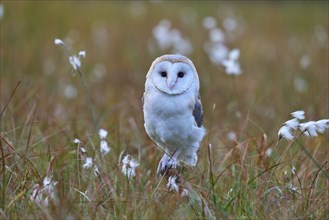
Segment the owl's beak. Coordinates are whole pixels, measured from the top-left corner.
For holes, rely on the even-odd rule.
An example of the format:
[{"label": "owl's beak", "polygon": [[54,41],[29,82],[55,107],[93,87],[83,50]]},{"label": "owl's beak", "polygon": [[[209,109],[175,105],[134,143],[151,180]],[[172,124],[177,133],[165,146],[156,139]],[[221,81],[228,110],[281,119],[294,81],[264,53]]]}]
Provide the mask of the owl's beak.
[{"label": "owl's beak", "polygon": [[167,79],[167,86],[168,86],[170,90],[172,90],[176,84],[176,79],[172,77],[171,78],[169,74],[169,77]]},{"label": "owl's beak", "polygon": [[174,81],[167,81],[167,84],[170,90],[172,90],[175,85],[176,82]]}]

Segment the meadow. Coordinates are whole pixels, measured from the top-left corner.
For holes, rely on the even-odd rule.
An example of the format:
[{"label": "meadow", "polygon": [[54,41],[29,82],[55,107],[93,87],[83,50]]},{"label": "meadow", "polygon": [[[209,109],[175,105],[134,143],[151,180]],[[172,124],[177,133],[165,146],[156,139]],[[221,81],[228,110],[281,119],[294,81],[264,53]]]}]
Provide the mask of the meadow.
[{"label": "meadow", "polygon": [[[327,129],[313,135],[308,131],[300,129],[303,122],[316,121],[329,118],[329,32],[328,1],[306,2],[274,2],[160,1],[109,2],[39,1],[5,1],[0,2],[0,69],[1,73],[0,116],[1,123],[0,219],[327,219],[329,215],[329,133]],[[162,177],[156,175],[157,164],[163,155],[145,133],[141,100],[144,90],[145,76],[154,58],[167,53],[182,53],[192,60],[199,74],[204,115],[204,125],[207,131],[198,153],[199,160],[195,167],[182,166],[178,193],[168,183],[168,176]],[[278,133],[284,123],[293,117],[290,113],[303,109],[305,116],[290,131],[294,138],[279,138]],[[81,64],[74,72],[68,57],[74,54]],[[234,64],[232,71],[221,62],[230,58]]]}]

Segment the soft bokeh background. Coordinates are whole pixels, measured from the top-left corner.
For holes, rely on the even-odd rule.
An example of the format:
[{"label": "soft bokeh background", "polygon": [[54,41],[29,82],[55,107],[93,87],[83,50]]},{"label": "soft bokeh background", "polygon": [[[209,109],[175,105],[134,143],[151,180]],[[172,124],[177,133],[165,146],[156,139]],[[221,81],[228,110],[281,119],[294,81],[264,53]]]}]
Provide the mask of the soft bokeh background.
[{"label": "soft bokeh background", "polygon": [[[89,137],[97,136],[92,124],[92,120],[79,76],[72,76],[68,57],[62,48],[54,44],[54,38],[61,38],[74,54],[86,50],[87,57],[82,59],[82,70],[96,115],[98,125],[109,131],[108,139],[114,150],[111,159],[118,160],[121,151],[128,152],[141,162],[141,172],[154,175],[157,163],[161,156],[144,133],[141,100],[144,88],[145,76],[153,60],[162,54],[175,52],[173,48],[161,49],[153,34],[154,29],[161,21],[170,22],[172,28],[179,30],[182,38],[188,41],[191,47],[185,54],[194,62],[199,74],[201,86],[201,96],[205,113],[205,127],[212,132],[200,149],[199,171],[207,166],[207,143],[212,143],[215,170],[223,169],[235,159],[227,156],[231,149],[247,145],[257,153],[260,138],[266,133],[267,141],[264,149],[273,148],[277,138],[277,133],[283,122],[291,118],[289,113],[301,109],[306,111],[306,120],[317,120],[329,117],[328,30],[328,2],[236,2],[232,3],[211,1],[178,2],[152,1],[121,2],[27,1],[1,1],[1,111],[8,102],[17,82],[21,82],[1,119],[1,135],[11,142],[18,152],[25,152],[25,146],[31,144],[29,157],[40,171],[44,172],[49,154],[60,155],[73,149],[71,142],[75,137],[88,143]],[[240,52],[239,62],[243,73],[237,76],[227,75],[224,66],[213,64],[205,48],[209,40],[209,32],[204,26],[204,19],[210,16],[214,18],[225,37],[223,44],[230,50],[237,48]],[[328,158],[328,137],[315,139],[311,150],[322,165]],[[294,148],[285,157],[300,167],[306,156]],[[231,188],[228,181],[223,189]],[[278,147],[286,148],[287,141]],[[15,198],[14,193],[7,199]]]}]

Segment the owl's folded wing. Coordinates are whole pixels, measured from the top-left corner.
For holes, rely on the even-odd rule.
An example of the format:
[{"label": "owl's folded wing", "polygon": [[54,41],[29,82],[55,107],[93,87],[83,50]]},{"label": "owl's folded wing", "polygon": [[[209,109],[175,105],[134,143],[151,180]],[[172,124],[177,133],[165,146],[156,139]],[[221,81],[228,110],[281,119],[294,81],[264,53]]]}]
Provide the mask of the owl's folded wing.
[{"label": "owl's folded wing", "polygon": [[198,127],[201,127],[203,123],[203,110],[201,101],[200,97],[200,93],[195,102],[195,105],[193,111],[193,115],[195,119],[196,123]]},{"label": "owl's folded wing", "polygon": [[145,92],[144,92],[141,100],[142,104],[142,107],[144,111],[144,102]]}]

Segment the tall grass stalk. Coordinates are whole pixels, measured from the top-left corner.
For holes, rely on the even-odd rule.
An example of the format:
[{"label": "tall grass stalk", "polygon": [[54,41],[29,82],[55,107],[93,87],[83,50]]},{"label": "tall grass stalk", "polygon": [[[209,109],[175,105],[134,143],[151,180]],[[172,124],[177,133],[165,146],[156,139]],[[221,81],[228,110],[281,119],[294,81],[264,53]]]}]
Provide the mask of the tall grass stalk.
[{"label": "tall grass stalk", "polygon": [[319,172],[322,171],[326,177],[327,179],[328,181],[329,179],[329,175],[326,171],[326,170],[323,169],[324,165],[327,164],[328,161],[327,161],[322,165],[320,165],[318,161],[314,158],[306,147],[297,139],[296,142],[297,142],[299,146],[307,156],[311,161],[312,159],[312,161],[319,170]]},{"label": "tall grass stalk", "polygon": [[5,158],[3,148],[2,142],[2,138],[1,136],[0,143],[1,154],[2,162],[2,170],[1,168],[2,176],[2,181],[1,200],[0,207],[3,211],[4,210],[6,199],[5,201],[6,184],[6,175],[5,168],[6,170]]},{"label": "tall grass stalk", "polygon": [[83,88],[83,89],[86,99],[89,110],[92,116],[93,125],[96,133],[97,133],[99,129],[98,124],[96,119],[96,115],[94,110],[92,100],[90,94],[88,90],[85,82],[84,77],[79,67],[77,70],[79,74],[80,78]]},{"label": "tall grass stalk", "polygon": [[[2,190],[1,194],[2,199],[1,200],[0,207],[3,211],[5,206],[6,200],[5,201],[6,186],[6,168],[5,157],[2,142],[4,139],[1,134],[0,139],[0,144],[2,163],[2,170],[1,168],[2,176]],[[17,89],[21,82],[22,81],[18,81],[18,82],[15,87],[11,94],[11,95],[7,103],[1,111],[0,116],[0,120],[3,115],[5,111],[12,99]]]},{"label": "tall grass stalk", "polygon": [[[311,154],[307,148],[301,143],[299,139],[304,133],[305,132],[301,132],[293,141],[294,142],[289,143],[288,147],[286,147],[284,151],[280,156],[276,163],[279,163],[286,153],[291,147],[294,143],[297,143],[298,145],[306,155],[315,165],[318,169],[321,169],[324,174],[329,181],[329,175],[326,171],[321,168],[323,166],[319,164],[319,163]],[[276,149],[280,140],[278,140],[275,146],[275,150]],[[277,152],[278,151],[275,151],[275,155]],[[275,158],[275,156],[272,157]]]},{"label": "tall grass stalk", "polygon": [[215,187],[216,181],[214,180],[213,167],[212,147],[211,142],[211,134],[213,123],[213,117],[216,106],[216,104],[213,104],[213,106],[211,116],[209,131],[207,143],[208,161],[208,170],[211,187],[211,193],[213,202],[216,208],[217,206],[217,199],[215,195]]},{"label": "tall grass stalk", "polygon": [[18,81],[18,82],[15,87],[12,93],[11,94],[11,95],[8,102],[7,103],[2,110],[0,114],[0,119],[11,101],[17,89],[21,82],[22,81]]},{"label": "tall grass stalk", "polygon": [[328,161],[326,161],[319,169],[314,178],[311,184],[311,186],[308,192],[306,203],[306,215],[309,209],[310,202],[312,201],[311,196],[312,190],[315,184],[316,179],[317,179],[320,172],[323,171],[326,175],[326,173],[323,169],[326,164],[328,164]]},{"label": "tall grass stalk", "polygon": [[32,129],[34,124],[34,120],[36,112],[38,100],[34,103],[33,108],[33,112],[31,121],[30,125],[29,132],[26,145],[26,154],[27,154],[29,150],[29,146],[32,135]]},{"label": "tall grass stalk", "polygon": [[[79,66],[77,66],[77,69],[72,71],[77,71],[79,75],[83,89],[87,104],[89,111],[92,117],[92,120],[95,131],[95,133],[97,133],[99,129],[98,124],[96,119],[96,115],[94,109],[91,97],[85,82],[84,75],[83,75],[81,70]],[[69,57],[71,57],[73,56],[69,49],[66,47],[64,43],[62,44],[58,44],[62,47]]]}]

